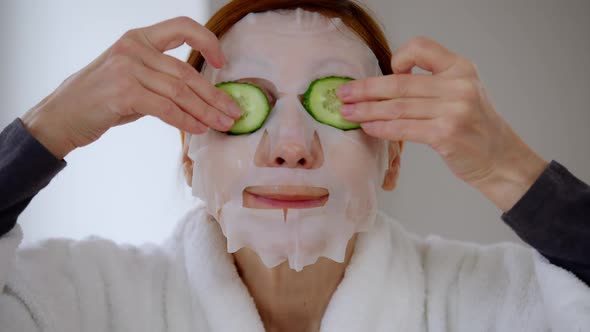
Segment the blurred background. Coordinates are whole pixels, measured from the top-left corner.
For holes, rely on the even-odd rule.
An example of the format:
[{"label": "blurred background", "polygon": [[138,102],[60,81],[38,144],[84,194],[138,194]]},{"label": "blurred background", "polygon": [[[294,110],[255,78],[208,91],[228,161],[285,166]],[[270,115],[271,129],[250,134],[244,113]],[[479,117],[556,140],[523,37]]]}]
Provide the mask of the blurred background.
[{"label": "blurred background", "polygon": [[[531,147],[547,160],[556,159],[583,181],[590,182],[590,111],[587,98],[590,94],[590,2],[583,0],[554,1],[550,0],[493,1],[481,0],[369,0],[365,2],[382,24],[394,49],[417,35],[428,36],[475,63],[498,112],[506,119]],[[180,176],[179,164],[181,149],[178,131],[152,118],[144,118],[132,124],[112,129],[97,142],[66,156],[68,166],[35,198],[19,220],[25,232],[25,244],[49,237],[81,238],[90,235],[97,235],[126,243],[158,242],[168,236],[177,221],[195,203]],[[68,0],[38,1],[1,1],[0,37],[2,49],[0,103],[0,127],[4,127],[54,90],[62,81],[88,64],[129,29],[149,25],[179,15],[189,16],[204,23],[210,14],[227,1],[171,0],[167,1],[143,0],[84,2]],[[403,155],[400,180],[396,191],[381,196],[382,208],[413,231],[422,234],[438,234],[448,238],[485,243],[519,240],[500,219],[501,212],[476,191],[455,178],[435,152],[420,144],[406,143]],[[184,60],[188,56],[189,48],[185,46],[168,53]]]}]

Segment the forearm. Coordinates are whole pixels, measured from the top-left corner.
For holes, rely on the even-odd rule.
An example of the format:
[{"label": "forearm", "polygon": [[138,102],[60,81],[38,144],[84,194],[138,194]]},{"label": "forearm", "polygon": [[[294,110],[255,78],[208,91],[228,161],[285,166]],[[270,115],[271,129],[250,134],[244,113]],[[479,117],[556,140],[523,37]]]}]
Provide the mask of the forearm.
[{"label": "forearm", "polygon": [[502,214],[502,219],[525,241],[546,257],[554,264],[570,271],[575,274],[590,286],[590,186],[574,176],[566,168],[553,160],[543,171],[527,192],[514,205],[511,209]]},{"label": "forearm", "polygon": [[504,155],[504,160],[498,161],[492,173],[472,185],[477,189],[503,213],[507,212],[525,195],[549,165],[547,161],[526,146],[522,148],[513,150],[513,152]]},{"label": "forearm", "polygon": [[18,217],[37,193],[49,183],[54,176],[66,166],[66,162],[58,159],[33,137],[18,118],[0,133],[0,236],[11,230],[16,223]]}]

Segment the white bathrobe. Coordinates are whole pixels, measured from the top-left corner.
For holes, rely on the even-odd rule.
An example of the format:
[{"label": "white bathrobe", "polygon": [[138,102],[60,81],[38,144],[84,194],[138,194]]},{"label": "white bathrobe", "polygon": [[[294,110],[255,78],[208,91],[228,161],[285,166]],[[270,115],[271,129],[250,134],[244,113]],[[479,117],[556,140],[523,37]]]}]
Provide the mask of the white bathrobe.
[{"label": "white bathrobe", "polygon": [[[201,206],[187,213],[168,242],[161,246],[146,245],[141,247],[119,246],[108,240],[92,238],[82,241],[48,240],[35,247],[17,250],[23,234],[18,226],[0,240],[0,331],[72,331],[264,331],[263,325],[252,299],[237,273],[232,256],[226,252],[225,240],[217,223],[208,217]],[[552,265],[532,250],[511,244],[484,246],[448,241],[434,237],[420,239],[406,232],[397,221],[380,214],[375,226],[370,232],[359,235],[353,256],[342,281],[333,295],[321,324],[321,331],[560,331],[590,331],[590,289],[569,272]]]}]

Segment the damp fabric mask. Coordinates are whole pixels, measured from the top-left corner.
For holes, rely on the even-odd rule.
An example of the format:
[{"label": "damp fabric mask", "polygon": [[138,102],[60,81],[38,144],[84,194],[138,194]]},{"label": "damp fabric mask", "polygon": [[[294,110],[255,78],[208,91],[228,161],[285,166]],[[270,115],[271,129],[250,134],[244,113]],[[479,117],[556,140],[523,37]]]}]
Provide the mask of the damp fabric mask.
[{"label": "damp fabric mask", "polygon": [[[188,155],[193,162],[192,193],[205,202],[208,213],[217,220],[227,240],[227,252],[233,253],[244,247],[252,249],[267,267],[272,268],[287,260],[291,268],[300,271],[306,266],[315,263],[321,256],[343,263],[348,242],[355,233],[369,230],[374,222],[377,209],[377,195],[386,167],[386,145],[384,141],[370,137],[360,130],[345,131],[317,122],[303,107],[300,97],[315,79],[336,75],[358,79],[381,74],[376,58],[367,46],[338,19],[330,19],[318,14],[299,9],[249,14],[232,27],[221,40],[222,48],[227,59],[227,65],[219,70],[206,65],[202,75],[214,84],[254,77],[270,83],[276,101],[262,127],[253,133],[235,136],[211,130],[201,135],[187,135]],[[329,195],[324,205],[310,208],[266,209],[244,207],[244,189],[257,186],[307,186],[326,189]],[[294,166],[262,164],[256,158],[261,155],[274,159],[285,147],[302,149],[310,160],[308,164]],[[318,153],[314,156],[310,153],[313,149]]]}]

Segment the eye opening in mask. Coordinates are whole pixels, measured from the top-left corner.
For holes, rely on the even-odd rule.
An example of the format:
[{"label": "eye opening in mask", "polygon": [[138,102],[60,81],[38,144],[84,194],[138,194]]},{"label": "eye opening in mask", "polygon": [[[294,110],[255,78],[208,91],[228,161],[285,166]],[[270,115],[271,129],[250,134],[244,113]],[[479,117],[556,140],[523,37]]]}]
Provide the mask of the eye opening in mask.
[{"label": "eye opening in mask", "polygon": [[[215,85],[230,95],[245,112],[242,116],[226,134],[233,135],[241,135],[253,133],[263,126],[276,102],[278,93],[273,83],[265,79],[253,77],[219,83]],[[299,100],[307,111],[316,121],[345,131],[359,129],[361,125],[345,120],[340,113],[340,108],[343,104],[336,95],[336,88],[354,79],[350,77],[332,75],[315,79],[304,94],[298,95]]]},{"label": "eye opening in mask", "polygon": [[312,82],[302,98],[304,107],[311,116],[317,121],[323,124],[331,126],[345,131],[359,129],[360,124],[345,120],[340,113],[340,109],[343,104],[336,94],[336,89],[342,85],[355,79],[350,77],[340,76],[329,76],[317,79]]},{"label": "eye opening in mask", "polygon": [[269,100],[268,93],[258,86],[248,82],[226,81],[215,85],[215,86],[228,94],[239,106],[243,112],[241,117],[234,124],[227,134],[232,135],[240,135],[253,133],[263,126],[271,110],[271,105]]},{"label": "eye opening in mask", "polygon": [[246,78],[242,78],[232,81],[238,83],[249,83],[261,89],[265,94],[267,98],[272,109],[276,103],[277,98],[278,94],[277,90],[274,84],[270,81],[266,79],[257,77],[248,77]]}]

